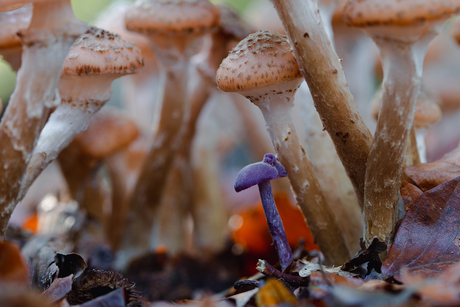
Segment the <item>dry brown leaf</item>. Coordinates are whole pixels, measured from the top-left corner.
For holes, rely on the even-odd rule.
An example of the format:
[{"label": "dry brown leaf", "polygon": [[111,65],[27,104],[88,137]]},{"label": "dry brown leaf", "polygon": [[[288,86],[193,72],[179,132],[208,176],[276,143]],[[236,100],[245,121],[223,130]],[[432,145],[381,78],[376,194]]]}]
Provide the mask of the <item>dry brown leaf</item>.
[{"label": "dry brown leaf", "polygon": [[419,164],[408,167],[405,170],[406,175],[413,180],[422,191],[426,191],[455,178],[460,175],[460,147],[459,147],[449,153],[439,160],[425,164]]},{"label": "dry brown leaf", "polygon": [[[382,266],[382,273],[392,275],[398,279],[402,269],[406,267],[411,273],[417,272],[426,278],[435,276],[443,272],[450,266],[460,260],[460,192],[460,176],[424,193],[414,200],[408,199],[411,204],[400,224],[393,243],[388,250],[388,256]],[[413,188],[406,185],[401,194],[408,195],[404,190]]]}]

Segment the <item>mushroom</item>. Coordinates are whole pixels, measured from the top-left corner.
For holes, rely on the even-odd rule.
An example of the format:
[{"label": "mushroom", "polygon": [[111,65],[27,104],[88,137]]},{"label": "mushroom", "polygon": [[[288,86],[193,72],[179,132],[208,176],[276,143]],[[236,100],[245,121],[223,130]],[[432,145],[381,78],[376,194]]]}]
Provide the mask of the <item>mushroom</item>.
[{"label": "mushroom", "polygon": [[136,123],[144,135],[150,135],[152,132],[152,126],[157,95],[159,88],[159,70],[156,58],[147,37],[141,34],[127,30],[125,25],[124,16],[127,10],[132,7],[132,2],[125,1],[115,1],[95,20],[95,25],[100,28],[118,34],[123,39],[133,43],[140,49],[144,60],[144,68],[137,73],[118,80],[121,92],[121,102],[128,115],[136,119]]},{"label": "mushroom", "polygon": [[[422,83],[420,91],[416,101],[414,119],[413,128],[410,132],[415,134],[415,143],[410,138],[406,156],[411,151],[410,147],[415,146],[418,153],[417,163],[405,163],[405,167],[419,163],[427,163],[425,139],[429,127],[440,119],[442,115],[442,112],[440,107],[441,99],[430,89],[426,85]],[[381,87],[375,95],[372,103],[372,113],[375,119],[378,120],[378,115],[382,102],[383,90]]]},{"label": "mushroom", "polygon": [[0,12],[0,27],[2,30],[0,33],[0,53],[3,57],[11,66],[14,71],[18,71],[21,65],[22,43],[17,33],[22,30],[25,30],[29,25],[32,14],[32,5],[27,5],[16,10],[4,12]]},{"label": "mushroom", "polygon": [[21,182],[36,142],[49,114],[50,108],[60,103],[57,87],[65,57],[74,41],[86,30],[87,26],[78,20],[73,13],[70,0],[3,0],[0,5],[0,9],[13,5],[33,3],[33,14],[29,27],[19,33],[23,46],[22,64],[17,76],[16,86],[0,123],[0,142],[2,146],[0,153],[0,160],[2,164],[0,168],[0,193],[1,197],[0,208],[0,239],[4,236],[10,217],[17,203],[16,199],[20,190]]},{"label": "mushroom", "polygon": [[[211,190],[209,180],[200,180],[210,175],[197,173],[205,173],[211,169],[213,158],[202,159],[203,163],[198,166],[192,166],[191,155],[192,149],[202,151],[195,140],[197,122],[202,110],[209,98],[215,90],[215,77],[217,69],[230,50],[228,46],[246,37],[250,32],[249,27],[230,7],[223,5],[217,5],[220,15],[218,30],[210,34],[202,51],[192,59],[193,66],[196,70],[196,84],[194,84],[190,98],[187,102],[190,108],[190,114],[180,147],[166,185],[159,216],[158,236],[154,233],[153,238],[158,237],[158,243],[168,247],[168,252],[174,253],[180,251],[185,247],[184,241],[184,223],[172,223],[171,220],[184,221],[186,214],[191,212],[194,221],[193,226],[194,245],[197,250],[206,250],[212,252],[220,251],[225,247],[226,239],[225,233],[228,218],[219,192]],[[205,130],[208,136],[207,140],[212,143],[213,139],[209,134],[209,130]],[[211,174],[218,175],[217,170]],[[209,148],[214,146],[204,145]]]},{"label": "mushroom", "polygon": [[336,150],[352,183],[361,206],[364,198],[364,186],[366,166],[368,155],[371,149],[372,139],[371,133],[363,121],[348,87],[341,64],[324,29],[316,1],[292,0],[272,0],[272,1],[285,28],[301,71],[310,89],[316,109],[320,116],[324,127],[333,140]]},{"label": "mushroom", "polygon": [[334,47],[338,56],[342,59],[341,63],[343,67],[346,79],[359,111],[365,123],[369,128],[372,133],[375,129],[376,123],[371,114],[369,102],[374,94],[375,88],[374,66],[375,66],[377,50],[374,43],[367,35],[358,29],[347,26],[343,18],[343,10],[347,0],[340,0],[332,18],[332,26],[334,34]]},{"label": "mushroom", "polygon": [[284,167],[278,162],[273,154],[265,154],[262,162],[254,163],[243,168],[237,175],[234,186],[236,193],[258,184],[260,195],[269,230],[273,240],[276,249],[278,254],[282,272],[290,265],[293,259],[292,252],[289,245],[284,228],[273,197],[270,181],[276,179],[284,177],[288,175]]},{"label": "mushroom", "polygon": [[348,252],[344,238],[325,199],[313,170],[313,166],[301,146],[289,111],[293,106],[294,95],[303,80],[291,49],[286,37],[275,32],[261,31],[250,35],[239,43],[222,63],[216,78],[218,86],[221,90],[229,92],[238,92],[260,108],[264,117],[268,131],[281,164],[285,166],[298,204],[302,211],[317,243],[324,255],[328,263],[342,263],[351,256]]},{"label": "mushroom", "polygon": [[196,53],[201,37],[215,29],[219,18],[217,9],[207,0],[188,1],[184,0],[158,1],[152,0],[137,1],[135,6],[126,13],[125,17],[127,29],[147,35],[151,42],[151,46],[156,55],[161,72],[161,97],[157,103],[155,134],[150,142],[151,146],[130,201],[130,211],[128,215],[127,230],[123,239],[122,248],[124,255],[119,257],[120,264],[149,247],[150,232],[154,219],[159,206],[166,182],[166,177],[173,163],[175,155],[179,149],[189,112],[185,103],[186,99],[189,60],[192,55]]},{"label": "mushroom", "polygon": [[397,218],[397,207],[401,175],[408,142],[408,138],[413,122],[415,105],[420,88],[424,57],[429,43],[437,34],[439,29],[448,17],[460,10],[460,2],[453,0],[440,2],[407,0],[402,3],[396,0],[376,1],[349,1],[344,10],[344,15],[348,25],[361,28],[371,37],[380,49],[384,71],[382,107],[380,111],[372,149],[370,153],[366,169],[364,215],[364,239],[369,245],[376,236],[381,242],[388,242]]},{"label": "mushroom", "polygon": [[[123,228],[123,219],[126,213],[126,202],[123,198],[127,186],[119,183],[120,177],[114,175],[117,166],[113,163],[118,161],[117,157],[119,152],[124,149],[135,140],[139,133],[138,129],[132,121],[124,116],[120,112],[106,107],[92,117],[86,130],[78,134],[70,145],[59,154],[59,161],[64,175],[68,183],[72,198],[78,201],[82,207],[93,216],[103,220],[106,233],[112,244],[117,236],[110,231],[115,227]],[[112,181],[112,208],[103,208],[106,197],[102,184],[99,179],[97,171],[100,167],[102,160],[106,162],[108,172]]]},{"label": "mushroom", "polygon": [[137,47],[115,35],[107,31],[92,27],[76,42],[70,51],[64,66],[59,88],[62,102],[51,115],[42,131],[29,163],[21,189],[20,199],[24,196],[30,186],[43,169],[56,158],[61,151],[74,139],[76,135],[87,127],[90,119],[110,98],[112,81],[119,77],[137,72],[143,65],[143,60]]}]

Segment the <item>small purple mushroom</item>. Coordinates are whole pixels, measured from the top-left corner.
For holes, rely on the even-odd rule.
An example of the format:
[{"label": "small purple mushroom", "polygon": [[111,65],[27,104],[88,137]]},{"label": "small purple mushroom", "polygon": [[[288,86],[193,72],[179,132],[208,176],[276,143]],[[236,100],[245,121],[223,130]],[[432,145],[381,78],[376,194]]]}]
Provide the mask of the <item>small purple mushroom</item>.
[{"label": "small purple mushroom", "polygon": [[273,197],[270,180],[281,178],[287,176],[287,173],[284,167],[278,162],[273,154],[267,153],[264,157],[263,161],[248,165],[239,172],[236,178],[234,187],[237,193],[241,191],[257,184],[259,188],[260,195],[269,230],[273,240],[279,256],[282,272],[289,266],[293,259],[292,252],[288,243],[285,231]]}]

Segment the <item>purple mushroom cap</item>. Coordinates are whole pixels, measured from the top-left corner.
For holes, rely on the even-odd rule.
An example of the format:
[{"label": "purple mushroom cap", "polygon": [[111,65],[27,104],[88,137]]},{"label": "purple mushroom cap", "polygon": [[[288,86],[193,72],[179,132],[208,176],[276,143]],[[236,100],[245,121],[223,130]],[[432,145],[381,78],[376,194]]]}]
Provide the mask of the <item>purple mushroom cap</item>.
[{"label": "purple mushroom cap", "polygon": [[273,154],[267,153],[269,154],[265,154],[263,161],[255,163],[248,165],[242,169],[240,171],[237,175],[234,186],[236,192],[239,192],[248,188],[266,181],[286,177],[287,173],[284,167],[278,162]]}]

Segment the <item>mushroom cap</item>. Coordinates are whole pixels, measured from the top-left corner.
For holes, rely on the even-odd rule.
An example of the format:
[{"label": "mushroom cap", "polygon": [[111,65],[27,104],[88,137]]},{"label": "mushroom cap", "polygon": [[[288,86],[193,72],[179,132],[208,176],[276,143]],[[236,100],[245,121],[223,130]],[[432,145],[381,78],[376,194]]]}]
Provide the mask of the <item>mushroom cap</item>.
[{"label": "mushroom cap", "polygon": [[244,91],[289,81],[302,77],[290,45],[285,35],[274,32],[264,31],[260,31],[249,35],[243,40],[231,51],[226,59],[222,63],[218,69],[216,79],[218,87],[222,90],[227,92]]},{"label": "mushroom cap", "polygon": [[67,56],[64,66],[62,75],[85,75],[108,74],[120,74],[122,75],[135,73],[140,68],[144,65],[143,59],[140,50],[133,44],[127,41],[123,40],[120,36],[98,28],[91,27],[87,32],[79,37],[70,50]]},{"label": "mushroom cap", "polygon": [[20,30],[26,29],[29,25],[32,14],[32,6],[24,6],[20,8],[12,11],[2,12],[0,14],[0,29],[3,29],[0,32],[0,49],[18,48],[22,46],[22,42],[17,34]]},{"label": "mushroom cap", "polygon": [[135,123],[120,112],[110,109],[105,108],[93,115],[87,129],[76,136],[73,142],[86,155],[96,158],[101,158],[106,157],[129,144],[137,138],[139,131]]},{"label": "mushroom cap", "polygon": [[104,29],[113,33],[119,34],[121,38],[133,43],[141,50],[144,60],[148,59],[147,58],[155,60],[155,56],[150,46],[149,39],[145,36],[141,34],[127,30],[124,20],[124,16],[127,10],[132,7],[132,3],[125,1],[117,1],[112,4],[102,13],[99,16],[95,23],[97,27]]},{"label": "mushroom cap", "polygon": [[125,17],[126,26],[128,30],[138,32],[152,34],[185,35],[189,35],[195,33],[205,33],[217,27],[219,22],[219,11],[212,3],[207,0],[143,0],[137,2],[134,6],[126,12]]},{"label": "mushroom cap", "polygon": [[263,182],[285,177],[288,175],[284,167],[278,162],[273,154],[268,153],[264,155],[263,161],[251,164],[247,166],[240,170],[235,179],[234,187],[236,192],[239,192],[255,185],[259,184]]},{"label": "mushroom cap", "polygon": [[[427,127],[438,121],[441,117],[442,113],[441,109],[439,105],[441,101],[440,97],[430,90],[424,85],[422,85],[419,95],[417,99],[415,107],[414,124],[415,128],[422,128]],[[382,101],[383,88],[380,88],[375,95],[371,103],[371,110],[373,117],[377,120]]]},{"label": "mushroom cap", "polygon": [[349,26],[359,27],[363,27],[385,25],[394,25],[401,26],[416,25],[424,22],[437,20],[460,11],[460,1],[456,0],[444,0],[440,1],[422,0],[406,0],[402,1],[398,0],[349,0],[344,9],[344,18]]},{"label": "mushroom cap", "polygon": [[339,25],[339,24],[343,25],[345,24],[344,17],[344,9],[348,1],[346,0],[339,0],[333,14],[331,21],[331,23],[335,25]]}]

